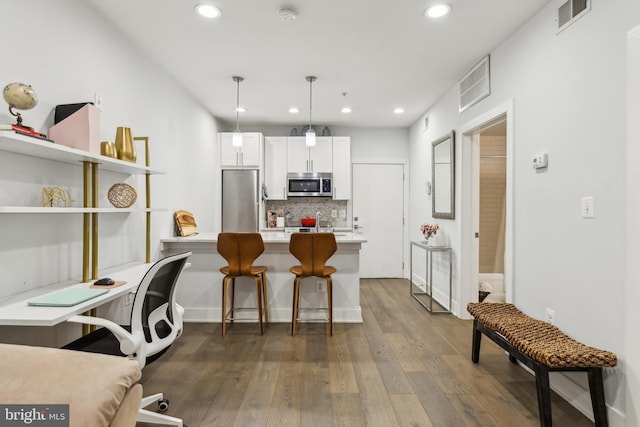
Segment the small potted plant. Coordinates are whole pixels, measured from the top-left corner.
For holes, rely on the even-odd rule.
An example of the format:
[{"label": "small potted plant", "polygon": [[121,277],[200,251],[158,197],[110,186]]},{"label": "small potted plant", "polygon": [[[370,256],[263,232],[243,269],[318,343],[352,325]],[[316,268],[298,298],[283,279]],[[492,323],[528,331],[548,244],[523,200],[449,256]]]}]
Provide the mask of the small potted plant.
[{"label": "small potted plant", "polygon": [[437,231],[439,228],[438,224],[421,224],[420,229],[428,245],[430,239],[436,235]]}]

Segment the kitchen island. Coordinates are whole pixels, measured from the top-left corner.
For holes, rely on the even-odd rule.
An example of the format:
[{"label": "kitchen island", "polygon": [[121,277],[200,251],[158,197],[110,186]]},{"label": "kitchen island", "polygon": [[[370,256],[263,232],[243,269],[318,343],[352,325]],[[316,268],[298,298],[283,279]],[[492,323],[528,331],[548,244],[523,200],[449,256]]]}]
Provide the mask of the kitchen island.
[{"label": "kitchen island", "polygon": [[[225,260],[217,251],[217,233],[201,233],[194,236],[166,238],[161,240],[163,251],[192,250],[192,255],[189,260],[191,266],[181,274],[177,294],[178,301],[185,309],[184,320],[192,322],[221,322],[222,275],[218,270],[227,264]],[[337,268],[337,272],[333,275],[333,313],[334,323],[361,323],[362,319],[359,298],[359,262],[361,246],[367,239],[360,233],[336,231],[337,250],[327,263]],[[288,271],[291,266],[298,264],[297,260],[288,251],[291,232],[275,231],[266,231],[261,233],[265,244],[265,251],[253,264],[268,266],[267,276],[268,302],[270,322],[290,322],[292,313],[293,283],[294,275]],[[301,295],[301,307],[326,307],[326,287],[324,279],[308,278],[303,280]],[[251,278],[237,278],[236,283],[236,307],[256,307],[255,284]],[[258,320],[255,312],[241,312],[249,318]],[[318,313],[308,312],[309,317],[318,318]]]}]

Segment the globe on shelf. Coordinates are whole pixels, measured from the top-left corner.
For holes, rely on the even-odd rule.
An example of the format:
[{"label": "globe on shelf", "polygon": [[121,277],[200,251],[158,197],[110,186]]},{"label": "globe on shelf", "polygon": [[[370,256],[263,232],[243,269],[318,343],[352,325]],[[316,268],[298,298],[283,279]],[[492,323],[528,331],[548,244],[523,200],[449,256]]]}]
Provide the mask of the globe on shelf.
[{"label": "globe on shelf", "polygon": [[22,117],[20,113],[12,111],[14,108],[20,110],[28,110],[33,108],[38,104],[37,95],[30,85],[15,82],[17,83],[11,83],[4,87],[3,94],[4,99],[9,105],[9,113],[17,118],[17,126],[27,127],[22,124]]}]

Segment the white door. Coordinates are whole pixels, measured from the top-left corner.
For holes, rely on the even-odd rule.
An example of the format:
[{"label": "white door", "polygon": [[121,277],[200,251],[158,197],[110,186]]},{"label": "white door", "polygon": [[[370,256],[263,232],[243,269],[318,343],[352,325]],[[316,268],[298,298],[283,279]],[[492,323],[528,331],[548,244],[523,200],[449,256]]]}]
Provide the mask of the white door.
[{"label": "white door", "polygon": [[360,273],[362,278],[403,278],[403,227],[404,205],[404,164],[357,164],[353,163],[353,220],[354,228],[358,227],[368,240],[362,246],[360,261]]}]

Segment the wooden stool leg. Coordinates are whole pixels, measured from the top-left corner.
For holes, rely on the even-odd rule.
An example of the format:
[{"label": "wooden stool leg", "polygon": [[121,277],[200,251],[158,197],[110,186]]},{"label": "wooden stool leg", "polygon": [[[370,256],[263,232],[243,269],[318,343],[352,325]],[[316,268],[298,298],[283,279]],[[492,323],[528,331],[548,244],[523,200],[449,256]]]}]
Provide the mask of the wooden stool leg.
[{"label": "wooden stool leg", "polygon": [[294,336],[298,319],[299,292],[300,282],[300,278],[296,277],[294,280],[293,304],[292,321],[292,326],[291,335]]},{"label": "wooden stool leg", "polygon": [[604,390],[602,372],[602,368],[590,368],[587,373],[594,416],[595,425],[598,427],[607,427],[608,423]]},{"label": "wooden stool leg", "polygon": [[228,279],[229,279],[226,275],[223,279],[222,288],[222,336],[225,336],[226,332],[226,307]]},{"label": "wooden stool leg", "polygon": [[537,364],[536,364],[534,368],[538,401],[540,422],[541,427],[552,427],[551,398],[549,378],[549,372],[547,367]]},{"label": "wooden stool leg", "polygon": [[267,288],[266,275],[267,274],[263,273],[261,275],[263,302],[264,311],[265,315],[265,323],[269,323],[268,306]]},{"label": "wooden stool leg", "polygon": [[230,302],[230,312],[231,316],[230,321],[232,323],[235,316],[234,310],[235,306],[235,277],[230,277],[231,281]]},{"label": "wooden stool leg", "polygon": [[263,335],[263,324],[262,301],[262,284],[260,278],[254,275],[254,279],[256,287],[256,291],[258,311],[258,317],[259,329],[260,335]]},{"label": "wooden stool leg", "polygon": [[329,336],[332,336],[332,329],[333,317],[332,302],[333,298],[332,297],[332,280],[331,276],[327,276],[329,277],[326,277],[327,283],[327,291],[328,313],[328,324]]}]

